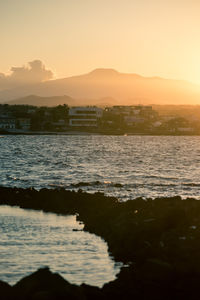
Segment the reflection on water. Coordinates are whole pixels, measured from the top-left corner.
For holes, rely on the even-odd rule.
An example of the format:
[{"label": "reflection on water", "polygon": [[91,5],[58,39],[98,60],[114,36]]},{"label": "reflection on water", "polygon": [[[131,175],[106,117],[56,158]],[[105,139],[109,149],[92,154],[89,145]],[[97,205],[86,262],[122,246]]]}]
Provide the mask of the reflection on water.
[{"label": "reflection on water", "polygon": [[169,196],[180,195],[184,197],[195,197],[199,198],[200,179],[199,175],[200,163],[200,137],[190,136],[6,136],[0,139],[0,171],[1,185],[8,186],[28,187],[32,186],[36,188],[61,186],[68,189],[82,189],[88,191],[101,191],[111,195],[126,199],[134,198],[139,196],[146,197]]},{"label": "reflection on water", "polygon": [[0,267],[0,279],[12,284],[16,283],[22,277],[35,271],[40,267],[45,266],[49,266],[51,270],[57,272],[72,283],[80,284],[84,282],[92,285],[101,286],[106,282],[113,280],[119,271],[119,266],[117,267],[108,255],[107,249],[107,245],[101,238],[83,231],[73,231],[73,229],[81,230],[83,226],[76,221],[75,216],[58,216],[54,214],[25,210],[16,207],[0,206]]}]

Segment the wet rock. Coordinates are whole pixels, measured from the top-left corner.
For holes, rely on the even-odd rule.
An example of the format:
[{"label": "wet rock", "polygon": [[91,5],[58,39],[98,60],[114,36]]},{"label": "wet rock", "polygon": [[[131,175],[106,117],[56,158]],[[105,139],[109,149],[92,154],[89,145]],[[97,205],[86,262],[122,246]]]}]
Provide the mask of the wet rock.
[{"label": "wet rock", "polygon": [[172,278],[173,272],[174,274],[173,266],[171,265],[167,262],[159,260],[160,259],[147,259],[141,267],[139,268],[137,276],[142,276],[140,277],[146,280],[156,281],[158,282],[159,281],[170,280],[168,279]]},{"label": "wet rock", "polygon": [[74,299],[72,300],[86,299],[83,289],[75,285],[69,283],[58,274],[52,272],[47,268],[43,268],[28,276],[20,280],[17,284],[13,286],[13,291],[15,295],[16,299],[35,299],[33,300],[40,299]]},{"label": "wet rock", "polygon": [[113,187],[117,187],[118,188],[123,187],[123,185],[119,183],[115,183],[114,185],[113,183]]},{"label": "wet rock", "polygon": [[79,288],[66,282],[61,276],[50,273],[44,269],[32,277],[26,278],[18,283],[13,289],[24,297],[37,297],[29,299],[48,299],[48,297],[67,297],[71,299],[122,299],[195,299],[200,282],[200,201],[193,199],[183,200],[179,197],[148,199],[144,200],[140,198],[122,203],[113,197],[107,197],[101,193],[92,194],[81,192],[67,191],[63,189],[44,189],[37,191],[32,189],[8,188],[0,187],[0,204],[17,205],[23,208],[28,208],[63,214],[76,214],[77,220],[84,222],[84,230],[97,234],[107,241],[109,249],[116,261],[133,263],[127,268],[123,268],[115,281],[105,285],[102,289],[94,288],[83,285]]},{"label": "wet rock", "polygon": [[8,283],[1,281],[0,282],[0,299],[5,300],[11,300],[12,298],[12,288]]},{"label": "wet rock", "polygon": [[3,300],[58,300],[62,299],[77,300],[107,300],[101,290],[101,289],[84,284],[80,286],[75,285],[71,284],[60,276],[59,274],[53,273],[47,267],[41,269],[30,275],[22,279],[12,287],[6,283],[0,280],[0,299]]}]

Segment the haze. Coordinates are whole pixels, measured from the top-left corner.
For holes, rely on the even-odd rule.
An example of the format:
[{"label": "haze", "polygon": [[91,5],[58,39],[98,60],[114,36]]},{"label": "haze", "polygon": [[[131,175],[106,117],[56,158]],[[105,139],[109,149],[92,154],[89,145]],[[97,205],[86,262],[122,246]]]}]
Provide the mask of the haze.
[{"label": "haze", "polygon": [[196,0],[108,0],[56,0],[22,0],[14,1],[9,0],[0,2],[1,53],[0,71],[7,74],[11,66],[19,66],[37,58],[41,59],[53,69],[57,78],[86,73],[98,67],[113,68],[125,73],[136,73],[146,76],[159,76],[167,78],[182,79],[200,83],[200,63],[199,59],[200,47],[200,37],[199,33],[200,23],[199,13],[200,9],[200,1]]},{"label": "haze", "polygon": [[[116,70],[122,73],[132,73],[141,75],[145,77],[159,77],[187,81],[200,85],[200,36],[199,32],[200,24],[199,14],[200,10],[200,1],[194,0],[123,0],[56,0],[23,0],[13,1],[0,1],[1,54],[0,71],[0,90],[7,90],[22,86],[60,78],[67,78],[74,75],[86,74],[97,68],[107,68]],[[185,87],[184,81],[178,85],[182,85],[182,89],[187,91],[183,98],[183,103],[189,103],[189,97],[193,103],[200,103],[199,88],[195,86]],[[65,89],[66,96],[75,97],[115,97],[115,93],[109,94],[105,92],[80,95],[82,90],[78,91],[78,96]],[[154,94],[142,95],[128,93],[124,99],[143,98],[148,96],[149,101],[154,102]],[[38,89],[36,89],[37,96],[59,96],[64,95],[52,90],[56,94],[37,93]],[[29,90],[24,93],[16,93],[16,97],[28,96]],[[160,101],[163,101],[163,89],[160,95],[160,84],[158,85]],[[179,92],[177,103],[180,103],[183,94]],[[15,95],[9,97],[5,96],[5,100],[14,99]],[[191,98],[189,93],[195,94],[195,99]],[[133,84],[128,78],[127,85]],[[3,93],[0,97],[1,102],[5,94]],[[125,93],[123,88],[120,93]],[[173,93],[169,96],[174,97]]]}]

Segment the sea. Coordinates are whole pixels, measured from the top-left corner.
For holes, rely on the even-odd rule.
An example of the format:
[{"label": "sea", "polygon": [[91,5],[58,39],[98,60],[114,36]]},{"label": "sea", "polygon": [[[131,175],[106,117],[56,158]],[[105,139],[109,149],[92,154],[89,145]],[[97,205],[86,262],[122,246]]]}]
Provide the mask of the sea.
[{"label": "sea", "polygon": [[[90,193],[99,192],[116,197],[121,201],[133,200],[138,197],[148,198],[180,196],[184,199],[188,197],[200,199],[200,136],[114,136],[92,135],[9,135],[0,137],[0,186],[33,187],[38,190],[42,188],[64,188],[68,190],[82,190]],[[101,238],[82,230],[83,225],[77,222],[75,216],[61,216],[28,210],[24,210],[16,207],[0,206],[0,279],[13,284],[23,277],[35,271],[40,267],[49,266],[51,270],[57,272],[72,283],[80,284],[84,282],[91,285],[100,286],[114,279],[120,270],[121,264],[116,264],[108,252],[107,244]]]}]

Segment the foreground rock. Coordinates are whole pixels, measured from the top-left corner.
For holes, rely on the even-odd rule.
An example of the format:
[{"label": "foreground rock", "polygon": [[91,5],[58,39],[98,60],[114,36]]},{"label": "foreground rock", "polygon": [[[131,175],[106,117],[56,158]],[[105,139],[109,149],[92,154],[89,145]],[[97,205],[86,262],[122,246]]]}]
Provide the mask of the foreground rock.
[{"label": "foreground rock", "polygon": [[[100,193],[91,194],[61,190],[53,190],[43,189],[39,191],[32,189],[2,188],[0,190],[0,204],[17,205],[23,208],[28,208],[64,214],[78,214],[77,218],[86,224],[83,229],[99,235],[107,241],[110,251],[116,260],[129,263],[129,267],[123,269],[116,280],[105,285],[102,289],[94,288],[84,285],[78,287],[68,283],[59,277],[59,289],[53,289],[53,281],[57,287],[58,275],[49,277],[49,273],[43,270],[43,277],[50,278],[46,281],[38,280],[42,285],[37,288],[37,284],[33,286],[32,292],[37,290],[40,298],[32,298],[36,299],[62,299],[96,299],[148,299],[198,299],[200,280],[200,201],[193,199],[182,200],[178,197],[154,199],[137,199],[121,203],[115,198],[107,197]],[[23,280],[12,288],[2,283],[2,287],[8,294],[15,289],[17,296],[17,285],[21,287],[21,291],[26,291],[25,284]],[[27,297],[31,299],[28,294],[20,294],[20,297]],[[72,294],[67,295],[67,285]],[[31,282],[35,280],[36,277],[31,277]],[[48,289],[47,282],[51,282]]]},{"label": "foreground rock", "polygon": [[23,300],[28,299],[32,300],[61,299],[71,299],[75,300],[88,299],[102,299],[103,295],[99,288],[95,287],[91,287],[86,285],[80,286],[74,285],[69,283],[58,274],[52,272],[47,268],[43,268],[28,276],[22,279],[12,287],[10,286],[6,286],[7,284],[3,282],[0,282],[0,299],[11,300],[19,299]]}]

